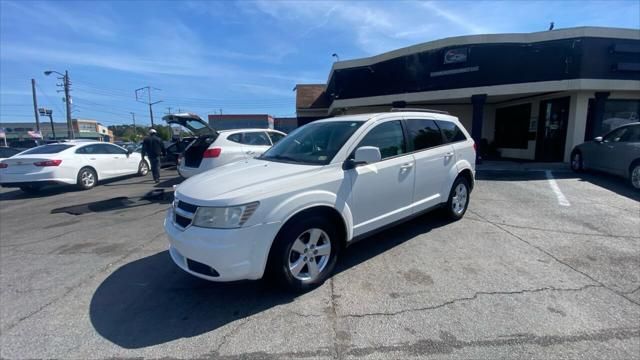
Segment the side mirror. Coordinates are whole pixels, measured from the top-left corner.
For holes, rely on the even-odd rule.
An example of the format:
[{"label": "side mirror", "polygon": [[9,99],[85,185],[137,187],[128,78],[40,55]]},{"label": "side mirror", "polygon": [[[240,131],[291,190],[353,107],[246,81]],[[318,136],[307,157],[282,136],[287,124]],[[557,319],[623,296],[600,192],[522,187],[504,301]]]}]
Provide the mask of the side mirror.
[{"label": "side mirror", "polygon": [[602,143],[603,141],[603,137],[599,136],[597,138],[596,136],[593,140],[598,143]]}]

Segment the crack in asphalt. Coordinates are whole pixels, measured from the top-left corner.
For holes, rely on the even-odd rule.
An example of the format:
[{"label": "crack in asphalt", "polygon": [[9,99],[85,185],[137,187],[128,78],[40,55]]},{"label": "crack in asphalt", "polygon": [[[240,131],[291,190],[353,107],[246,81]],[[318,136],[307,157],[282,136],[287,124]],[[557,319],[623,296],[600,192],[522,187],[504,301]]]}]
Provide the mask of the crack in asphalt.
[{"label": "crack in asphalt", "polygon": [[42,305],[35,310],[21,317],[12,323],[6,326],[1,332],[6,333],[24,321],[39,313],[51,305],[62,299],[78,288],[84,285],[104,272],[114,265],[126,259],[145,247],[163,235],[164,235],[164,230],[162,232],[152,237],[151,240],[147,241],[136,247],[126,254],[118,258],[114,261],[102,267],[92,275],[83,279],[76,284],[67,288],[62,294]]},{"label": "crack in asphalt", "polygon": [[333,334],[333,353],[335,359],[342,359],[343,357],[340,347],[342,347],[338,343],[338,336],[337,325],[338,315],[336,309],[337,305],[334,291],[334,279],[332,276],[329,280],[330,290],[330,302],[331,306],[330,309],[329,316],[331,323],[331,327]]},{"label": "crack in asphalt", "polygon": [[399,310],[394,312],[379,312],[360,314],[348,314],[342,315],[339,317],[360,318],[375,316],[394,316],[406,313],[415,312],[435,310],[441,308],[461,302],[466,302],[476,300],[479,296],[506,295],[513,295],[529,293],[534,293],[548,291],[571,291],[575,292],[584,290],[590,288],[598,288],[605,287],[602,285],[589,284],[578,288],[563,288],[547,287],[532,289],[527,289],[511,291],[497,291],[487,292],[483,291],[475,292],[473,296],[453,299],[437,305],[415,308]]},{"label": "crack in asphalt", "polygon": [[619,328],[605,329],[589,333],[585,332],[569,335],[538,335],[529,333],[504,336],[494,339],[468,340],[459,340],[451,333],[444,331],[439,332],[439,340],[429,339],[419,340],[415,342],[404,342],[399,344],[374,346],[351,349],[347,354],[357,357],[362,357],[377,353],[386,353],[399,352],[411,356],[417,356],[422,357],[426,355],[450,354],[454,351],[470,347],[520,346],[526,344],[544,347],[586,341],[596,341],[603,342],[615,339],[624,340],[640,337],[640,328]]},{"label": "crack in asphalt", "polygon": [[586,277],[592,281],[600,285],[604,288],[634,304],[640,306],[640,303],[633,300],[627,297],[625,293],[617,291],[607,286],[602,282],[596,279],[587,273],[583,271],[576,268],[568,263],[561,260],[550,252],[546,250],[541,247],[537,246],[526,240],[514,233],[503,227],[512,225],[501,225],[498,223],[493,222],[489,220],[475,211],[469,210],[469,211],[482,219],[486,222],[498,228],[529,246],[538,250],[555,260],[557,262]]},{"label": "crack in asphalt", "polygon": [[214,352],[215,354],[219,354],[219,353],[222,348],[222,347],[226,345],[228,340],[233,336],[235,336],[240,330],[240,329],[250,321],[250,317],[247,317],[242,321],[233,329],[223,336],[219,344]]},{"label": "crack in asphalt", "polygon": [[[609,238],[619,238],[640,239],[640,236],[624,235],[617,235],[602,233],[585,233],[560,230],[545,228],[541,228],[528,226],[516,225],[506,223],[498,222],[492,222],[483,217],[482,219],[466,218],[466,220],[476,221],[478,222],[489,223],[493,225],[500,225],[523,229],[540,231],[547,232],[553,232],[571,235],[594,236]],[[470,209],[469,212],[472,212],[478,216],[481,216],[471,210]]]}]

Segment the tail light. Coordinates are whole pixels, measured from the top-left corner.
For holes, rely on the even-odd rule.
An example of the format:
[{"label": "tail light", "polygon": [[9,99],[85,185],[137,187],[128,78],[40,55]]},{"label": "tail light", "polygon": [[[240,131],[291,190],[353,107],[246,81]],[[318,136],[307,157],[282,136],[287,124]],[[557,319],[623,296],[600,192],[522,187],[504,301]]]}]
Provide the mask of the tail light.
[{"label": "tail light", "polygon": [[477,151],[477,145],[474,141],[473,145],[474,151],[478,152]]},{"label": "tail light", "polygon": [[43,167],[54,166],[58,166],[61,164],[62,160],[45,160],[47,161],[34,162],[35,167],[36,166]]},{"label": "tail light", "polygon": [[204,152],[203,157],[206,158],[215,158],[219,157],[220,154],[222,149],[218,147],[213,147],[215,148],[208,149]]},{"label": "tail light", "polygon": [[0,163],[0,169],[7,168],[8,166],[8,164],[4,163]]}]

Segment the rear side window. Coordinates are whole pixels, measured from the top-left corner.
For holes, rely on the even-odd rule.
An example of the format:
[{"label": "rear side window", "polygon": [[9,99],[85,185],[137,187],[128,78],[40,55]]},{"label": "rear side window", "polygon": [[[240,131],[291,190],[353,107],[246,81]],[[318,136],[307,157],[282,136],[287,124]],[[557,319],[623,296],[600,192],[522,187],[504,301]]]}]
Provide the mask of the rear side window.
[{"label": "rear side window", "polygon": [[114,145],[110,145],[102,144],[104,145],[99,145],[105,147],[106,152],[109,154],[125,154],[128,152],[125,149]]},{"label": "rear side window", "polygon": [[439,128],[433,120],[423,119],[411,119],[406,121],[409,136],[413,146],[413,150],[416,151],[438,146],[443,144],[443,138]]},{"label": "rear side window", "polygon": [[265,132],[245,132],[242,141],[243,144],[257,146],[271,146],[271,142]]},{"label": "rear side window", "polygon": [[268,132],[269,135],[273,144],[274,144],[281,140],[286,135],[283,135],[279,133],[272,132]]},{"label": "rear side window", "polygon": [[383,159],[399,155],[405,153],[406,149],[402,127],[400,121],[390,121],[378,125],[368,132],[356,148],[367,146],[373,146],[379,148],[382,158]]},{"label": "rear side window", "polygon": [[446,141],[449,143],[457,142],[466,140],[466,137],[462,131],[455,123],[447,121],[439,120],[435,120],[442,133]]},{"label": "rear side window", "polygon": [[20,150],[9,148],[4,147],[0,147],[0,158],[7,158],[12,156],[20,152]]},{"label": "rear side window", "polygon": [[59,144],[52,144],[50,145],[45,145],[33,148],[24,152],[23,154],[52,154],[61,152],[74,146],[73,145]]},{"label": "rear side window", "polygon": [[235,134],[229,135],[227,138],[227,140],[238,143],[241,143],[242,141],[242,135],[241,133],[237,133]]}]

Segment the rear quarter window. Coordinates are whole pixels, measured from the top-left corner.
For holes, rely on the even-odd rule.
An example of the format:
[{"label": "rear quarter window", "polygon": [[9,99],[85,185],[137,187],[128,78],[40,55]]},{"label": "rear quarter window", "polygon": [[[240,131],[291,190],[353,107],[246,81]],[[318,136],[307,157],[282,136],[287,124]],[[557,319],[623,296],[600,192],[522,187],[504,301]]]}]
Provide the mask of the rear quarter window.
[{"label": "rear quarter window", "polygon": [[462,131],[455,123],[449,121],[439,120],[435,120],[442,133],[445,139],[448,143],[457,142],[466,140],[466,137]]},{"label": "rear quarter window", "polygon": [[240,133],[235,133],[237,134],[232,134],[227,137],[227,140],[237,143],[241,143],[242,139],[242,134]]}]

